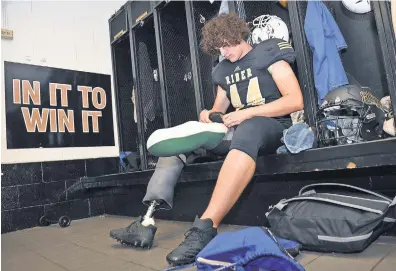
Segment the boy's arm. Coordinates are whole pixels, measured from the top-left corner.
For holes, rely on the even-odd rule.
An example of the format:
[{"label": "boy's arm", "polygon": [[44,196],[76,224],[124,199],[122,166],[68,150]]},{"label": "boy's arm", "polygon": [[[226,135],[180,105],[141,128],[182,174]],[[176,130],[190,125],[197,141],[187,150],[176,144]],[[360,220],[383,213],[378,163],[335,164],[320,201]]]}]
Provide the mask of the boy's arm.
[{"label": "boy's arm", "polygon": [[275,63],[270,66],[269,70],[278,88],[282,95],[282,97],[270,103],[246,109],[249,117],[260,116],[271,117],[275,117],[284,116],[303,109],[304,107],[303,98],[301,90],[297,79],[293,71],[290,66],[287,62],[282,60]]},{"label": "boy's arm", "polygon": [[211,110],[208,111],[211,112],[221,112],[224,114],[227,110],[230,104],[230,102],[226,94],[226,91],[219,86],[217,88],[217,93],[215,101],[213,106]]}]

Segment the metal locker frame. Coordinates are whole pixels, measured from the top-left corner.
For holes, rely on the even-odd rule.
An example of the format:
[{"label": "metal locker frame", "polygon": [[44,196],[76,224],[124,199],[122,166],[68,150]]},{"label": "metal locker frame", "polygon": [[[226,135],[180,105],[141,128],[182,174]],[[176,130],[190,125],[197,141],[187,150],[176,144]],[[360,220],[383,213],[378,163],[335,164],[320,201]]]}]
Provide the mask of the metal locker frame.
[{"label": "metal locker frame", "polygon": [[[169,109],[166,94],[164,75],[163,58],[163,54],[161,48],[161,40],[160,31],[161,27],[159,17],[158,9],[161,8],[169,2],[165,1],[151,1],[151,10],[142,20],[142,21],[152,16],[154,21],[156,47],[158,64],[158,68],[163,114],[165,128],[169,127]],[[146,144],[147,139],[144,135],[143,119],[144,119],[142,107],[142,100],[139,91],[135,91],[135,96],[137,107],[137,116],[139,135],[139,146],[141,161],[141,170],[148,170],[148,159],[147,161],[148,154]],[[137,67],[138,67],[136,54],[137,54],[135,30],[139,26],[140,22],[134,23],[129,19],[129,25],[132,67],[133,79],[136,86],[139,81]],[[128,4],[127,9],[127,13],[130,18],[133,6],[129,5]]]},{"label": "metal locker frame", "polygon": [[392,27],[392,19],[391,15],[390,6],[388,7],[385,5],[391,4],[384,1],[372,1],[372,5],[374,9],[375,20],[378,29],[378,33],[380,40],[382,56],[385,70],[387,83],[391,100],[392,107],[394,114],[395,124],[396,126],[396,40],[393,28]]},{"label": "metal locker frame", "polygon": [[[108,21],[109,27],[109,32],[112,66],[113,77],[114,75],[113,81],[113,85],[115,96],[114,94],[114,99],[116,99],[116,117],[118,125],[117,130],[118,128],[118,135],[119,149],[121,150],[123,147],[123,143],[120,122],[120,115],[119,111],[120,109],[119,94],[117,90],[119,89],[117,79],[116,81],[117,76],[116,61],[114,46],[116,44],[122,40],[125,36],[129,35],[128,19],[126,7],[127,7],[127,4],[125,4],[111,16]],[[112,37],[111,29],[113,20],[119,15],[123,12],[124,11],[125,11],[124,15],[125,15],[126,28],[127,30],[118,37],[115,40],[113,36]]]},{"label": "metal locker frame", "polygon": [[[202,91],[202,80],[200,70],[200,66],[198,54],[198,50],[199,46],[195,30],[196,28],[194,18],[193,9],[193,5],[192,1],[185,1],[185,6],[187,22],[188,34],[191,55],[192,71],[193,82],[195,94],[197,114],[197,118],[199,119],[200,112],[204,109],[204,99]],[[230,12],[235,12],[235,5],[234,1],[228,1]]]},{"label": "metal locker frame", "polygon": [[[135,103],[137,115],[137,120],[139,143],[139,152],[141,160],[141,170],[147,170],[148,166],[147,165],[147,155],[146,144],[143,131],[144,131],[143,124],[143,114],[141,97],[139,91],[135,91]],[[132,73],[133,79],[135,86],[138,84],[137,67],[136,51],[135,36],[134,28],[140,24],[138,23],[133,23],[132,20],[129,20],[129,33],[131,51]],[[129,18],[131,17],[132,7],[130,4],[127,7],[127,13]],[[151,13],[144,17],[146,18],[151,15]]]},{"label": "metal locker frame", "polygon": [[288,7],[290,19],[291,29],[293,37],[294,47],[296,52],[298,52],[296,58],[298,69],[298,74],[300,86],[303,93],[304,99],[304,113],[307,120],[307,124],[312,127],[316,127],[317,105],[317,100],[315,94],[315,87],[312,67],[309,66],[309,45],[305,37],[305,33],[303,25],[301,25],[301,12],[299,12],[299,7],[296,1],[288,1]]},{"label": "metal locker frame", "polygon": [[190,48],[192,68],[192,76],[195,95],[197,114],[198,119],[200,114],[203,109],[203,102],[202,83],[198,58],[198,47],[197,38],[195,30],[195,23],[193,19],[193,4],[189,1],[185,1],[185,6],[187,22],[188,34]]},{"label": "metal locker frame", "polygon": [[[168,111],[169,106],[167,100],[165,84],[164,70],[163,59],[164,58],[161,45],[161,38],[160,31],[161,27],[158,9],[165,5],[164,1],[157,3],[153,8],[154,25],[155,31],[156,46],[158,62],[158,68],[161,92],[162,105],[163,109],[164,127],[167,128],[169,127],[169,109]],[[152,3],[155,4],[155,2]]]}]

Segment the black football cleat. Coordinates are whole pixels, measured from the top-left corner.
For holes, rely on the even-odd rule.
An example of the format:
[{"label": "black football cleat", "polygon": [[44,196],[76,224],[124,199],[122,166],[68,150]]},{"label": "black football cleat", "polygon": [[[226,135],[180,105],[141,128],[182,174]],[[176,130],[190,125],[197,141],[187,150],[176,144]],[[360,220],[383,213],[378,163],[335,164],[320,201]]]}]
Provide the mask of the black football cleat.
[{"label": "black football cleat", "polygon": [[195,261],[195,258],[198,254],[217,234],[217,229],[213,227],[213,223],[211,219],[204,219],[202,220],[196,217],[193,226],[185,234],[185,239],[178,247],[168,254],[166,258],[169,264],[175,266],[189,264]]},{"label": "black football cleat", "polygon": [[155,234],[158,228],[152,225],[144,226],[141,224],[142,218],[140,215],[137,220],[133,222],[127,227],[118,229],[114,229],[110,231],[110,237],[116,240],[122,244],[125,245],[150,249],[152,246]]}]

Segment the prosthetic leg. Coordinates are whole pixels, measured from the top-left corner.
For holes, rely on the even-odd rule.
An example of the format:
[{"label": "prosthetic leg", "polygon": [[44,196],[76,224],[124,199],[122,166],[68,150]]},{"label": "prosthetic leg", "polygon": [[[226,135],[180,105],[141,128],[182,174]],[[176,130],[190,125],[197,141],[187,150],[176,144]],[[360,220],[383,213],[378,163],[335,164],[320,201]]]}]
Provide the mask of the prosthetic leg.
[{"label": "prosthetic leg", "polygon": [[118,241],[122,244],[138,247],[144,247],[151,248],[157,228],[155,225],[154,216],[155,211],[159,209],[171,210],[173,206],[174,189],[187,160],[185,155],[179,153],[187,153],[202,147],[215,153],[228,152],[229,144],[219,144],[227,138],[228,128],[220,123],[214,123],[208,124],[196,122],[190,122],[171,128],[158,130],[151,135],[148,141],[148,150],[153,154],[159,157],[154,173],[149,182],[143,203],[148,206],[148,210],[144,216],[139,216],[138,219],[125,228],[110,230],[110,236]]},{"label": "prosthetic leg", "polygon": [[114,229],[110,231],[110,237],[125,245],[150,249],[152,245],[157,228],[155,225],[154,216],[155,211],[159,209],[171,209],[173,205],[174,188],[179,178],[186,161],[185,155],[178,155],[180,156],[164,157],[160,157],[157,163],[155,171],[149,182],[143,202],[148,206],[148,210],[144,216],[140,216],[127,227],[118,229]]},{"label": "prosthetic leg", "polygon": [[143,220],[141,224],[146,227],[149,225],[151,225],[155,226],[155,222],[153,216],[153,215],[156,210],[156,207],[161,204],[159,203],[155,200],[153,200],[150,204],[150,205],[145,215],[143,216]]}]

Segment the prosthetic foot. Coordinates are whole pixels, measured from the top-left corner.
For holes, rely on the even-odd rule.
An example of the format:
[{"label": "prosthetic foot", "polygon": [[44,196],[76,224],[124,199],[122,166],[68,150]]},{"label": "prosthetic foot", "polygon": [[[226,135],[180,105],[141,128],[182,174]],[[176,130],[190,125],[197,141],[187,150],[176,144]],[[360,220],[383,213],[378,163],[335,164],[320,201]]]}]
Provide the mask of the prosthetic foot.
[{"label": "prosthetic foot", "polygon": [[157,227],[153,226],[155,225],[154,220],[152,216],[156,208],[159,204],[155,201],[153,201],[150,206],[145,216],[139,216],[137,220],[133,222],[128,226],[126,228],[114,229],[110,231],[110,237],[111,237],[119,242],[124,245],[146,248],[150,249],[152,246]]},{"label": "prosthetic foot", "polygon": [[190,121],[183,124],[169,128],[159,129],[152,133],[147,142],[147,150],[153,155],[160,157],[167,157],[190,152],[202,147],[209,150],[217,146],[227,133],[228,129],[223,123],[205,123],[194,121]]},{"label": "prosthetic foot", "polygon": [[213,228],[213,224],[212,220],[208,219],[204,219],[202,220],[196,217],[193,225],[185,234],[185,239],[178,247],[168,254],[166,258],[169,264],[175,266],[188,264],[194,262],[195,258],[198,254],[217,234],[217,229]]}]

